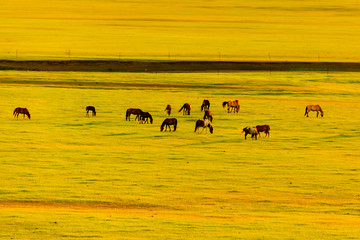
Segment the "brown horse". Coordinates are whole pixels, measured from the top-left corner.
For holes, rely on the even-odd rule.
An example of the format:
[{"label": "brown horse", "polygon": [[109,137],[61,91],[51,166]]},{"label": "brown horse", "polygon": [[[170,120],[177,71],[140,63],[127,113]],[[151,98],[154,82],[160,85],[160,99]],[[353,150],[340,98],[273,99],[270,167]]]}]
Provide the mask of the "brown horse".
[{"label": "brown horse", "polygon": [[194,130],[195,133],[199,127],[202,127],[202,129],[207,128],[205,129],[209,128],[210,130],[211,135],[213,132],[213,127],[210,121],[206,120],[202,120],[200,119],[198,120],[197,120],[195,128],[195,132]]},{"label": "brown horse", "polygon": [[249,133],[250,134],[252,139],[255,137],[255,140],[257,140],[257,138],[258,132],[256,127],[245,127],[242,132],[245,132],[245,139],[246,141],[246,137]]},{"label": "brown horse", "polygon": [[211,110],[206,110],[203,118],[205,121],[205,119],[209,119],[211,123],[213,121],[213,117],[211,112],[209,111]]},{"label": "brown horse", "polygon": [[24,119],[26,114],[27,116],[30,120],[30,114],[27,108],[24,108],[18,107],[14,110],[13,114],[15,119],[16,116],[18,120],[18,118],[19,114],[23,114],[23,117]]},{"label": "brown horse", "polygon": [[166,127],[165,130],[166,131],[169,126],[169,131],[171,131],[171,129],[170,125],[173,125],[174,126],[174,130],[172,131],[176,131],[177,125],[177,119],[175,118],[166,118],[163,122],[160,128],[160,131],[163,131],[164,130],[164,126]]},{"label": "brown horse", "polygon": [[210,104],[209,100],[203,100],[203,102],[201,106],[201,111],[206,110],[208,110],[210,108]]},{"label": "brown horse", "polygon": [[133,108],[129,108],[128,110],[127,108],[126,115],[126,120],[129,120],[130,122],[130,116],[131,114],[136,115],[135,120],[137,119],[140,120],[140,117],[143,112],[142,110]]},{"label": "brown horse", "polygon": [[168,104],[165,109],[165,110],[170,117],[171,111],[171,106],[172,105]]},{"label": "brown horse", "polygon": [[183,110],[183,115],[190,115],[190,113],[191,107],[189,103],[185,103],[178,112],[182,112],[180,111]]},{"label": "brown horse", "polygon": [[89,111],[92,111],[92,116],[96,116],[96,114],[95,107],[93,106],[87,106],[86,109],[86,113],[87,111],[86,116],[89,116]]},{"label": "brown horse", "polygon": [[318,105],[308,105],[307,107],[306,105],[305,112],[304,116],[310,117],[308,115],[310,111],[316,111],[317,113],[317,118],[319,114],[320,111],[321,113],[321,117],[323,117],[324,113],[320,106]]},{"label": "brown horse", "polygon": [[141,123],[149,123],[148,119],[150,118],[150,122],[151,124],[153,123],[153,119],[150,113],[148,112],[142,112],[140,117]]},{"label": "brown horse", "polygon": [[268,125],[257,125],[256,128],[258,132],[260,138],[260,132],[264,132],[265,133],[265,137],[267,136],[269,137],[270,126]]},{"label": "brown horse", "polygon": [[233,110],[234,114],[235,112],[238,113],[240,109],[240,105],[238,100],[233,100],[235,101],[227,101],[223,102],[223,104],[222,105],[224,109],[226,105],[227,106],[228,112],[229,113],[231,113]]}]

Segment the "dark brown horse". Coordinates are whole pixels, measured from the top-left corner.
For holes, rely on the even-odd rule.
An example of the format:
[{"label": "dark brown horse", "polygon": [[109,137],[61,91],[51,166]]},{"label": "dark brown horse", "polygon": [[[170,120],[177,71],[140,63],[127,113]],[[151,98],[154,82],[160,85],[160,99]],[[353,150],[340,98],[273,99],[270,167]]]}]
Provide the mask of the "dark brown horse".
[{"label": "dark brown horse", "polygon": [[203,102],[201,106],[201,111],[206,110],[208,110],[210,108],[210,104],[209,100],[203,100]]},{"label": "dark brown horse", "polygon": [[149,119],[150,117],[150,121],[151,125],[153,123],[153,119],[150,113],[148,112],[142,112],[140,117],[141,121],[141,123],[149,123]]},{"label": "dark brown horse", "polygon": [[185,103],[178,112],[182,112],[180,111],[183,110],[183,115],[190,115],[190,113],[191,107],[189,103]]},{"label": "dark brown horse", "polygon": [[235,101],[227,101],[223,102],[223,104],[222,105],[224,109],[226,105],[227,106],[228,112],[229,113],[231,113],[233,110],[234,114],[235,112],[238,113],[240,109],[240,105],[238,100],[233,100]]},{"label": "dark brown horse", "polygon": [[86,113],[87,111],[86,116],[89,116],[89,111],[92,111],[92,116],[96,116],[96,111],[94,106],[87,106],[86,109]]},{"label": "dark brown horse", "polygon": [[174,126],[174,130],[172,131],[176,131],[177,125],[177,119],[175,118],[166,118],[163,122],[161,126],[160,131],[163,131],[164,129],[164,125],[165,127],[165,132],[169,126],[169,131],[171,131],[171,129],[170,125],[173,125]]},{"label": "dark brown horse", "polygon": [[129,120],[130,122],[130,116],[131,114],[136,115],[135,120],[137,119],[140,120],[140,117],[143,112],[142,110],[133,108],[129,108],[128,110],[127,108],[126,115],[126,120]]},{"label": "dark brown horse", "polygon": [[211,123],[213,121],[213,117],[211,112],[209,111],[211,110],[206,110],[203,118],[205,121],[205,119],[209,119]]},{"label": "dark brown horse", "polygon": [[207,128],[205,129],[209,128],[210,130],[211,135],[213,132],[213,127],[210,121],[206,120],[202,120],[200,119],[198,120],[197,120],[195,128],[195,132],[194,130],[195,133],[199,127],[202,127],[202,129]]},{"label": "dark brown horse", "polygon": [[171,111],[171,106],[172,105],[168,104],[165,109],[165,110],[170,117]]},{"label": "dark brown horse", "polygon": [[265,137],[267,136],[269,137],[270,126],[268,125],[257,125],[256,128],[258,132],[260,138],[260,132],[264,132],[265,133]]},{"label": "dark brown horse", "polygon": [[316,111],[317,113],[317,118],[319,114],[320,111],[321,113],[321,117],[323,117],[324,113],[320,106],[318,105],[308,105],[307,107],[306,105],[304,117],[305,116],[309,117],[308,116],[309,112],[312,111]]},{"label": "dark brown horse", "polygon": [[27,108],[24,108],[18,107],[14,110],[13,114],[15,119],[16,116],[18,120],[18,118],[19,114],[23,114],[23,118],[25,118],[25,114],[30,120],[30,114]]},{"label": "dark brown horse", "polygon": [[242,132],[245,132],[245,139],[246,141],[246,137],[249,133],[250,134],[252,139],[255,137],[255,140],[257,140],[258,131],[257,131],[256,127],[245,127]]}]

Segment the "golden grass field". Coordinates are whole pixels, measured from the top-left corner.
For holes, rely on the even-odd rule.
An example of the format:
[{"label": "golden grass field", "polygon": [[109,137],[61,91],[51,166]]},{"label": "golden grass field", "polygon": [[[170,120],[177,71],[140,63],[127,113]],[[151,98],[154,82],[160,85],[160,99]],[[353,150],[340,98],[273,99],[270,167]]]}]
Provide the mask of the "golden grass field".
[{"label": "golden grass field", "polygon": [[0,0],[0,59],[7,59],[102,59],[148,59],[223,60],[322,61],[352,61],[359,62],[360,53],[358,24],[360,20],[360,4],[358,0],[337,1],[333,0],[319,1],[305,0],[301,1],[285,0],[272,0],[266,1],[258,0],[246,1],[230,0],[226,1],[186,0],[178,1],[158,0],[154,1],[78,0],[54,0],[50,1],[38,0]]},{"label": "golden grass field", "polygon": [[[0,238],[7,239],[202,239],[358,239],[360,235],[359,156],[359,112],[360,102],[359,73],[274,72],[208,73],[114,73],[1,71],[0,88],[1,153],[0,224]],[[195,121],[203,116],[199,109],[204,98],[210,99],[214,122],[214,133],[194,133]],[[242,127],[268,123],[271,127],[270,138],[243,140]],[[154,124],[140,124],[134,121],[125,121],[125,110],[130,107],[137,107],[150,112],[154,118]],[[172,116],[179,120],[177,132],[160,132],[160,123],[167,117],[164,110],[167,104],[173,105]],[[303,117],[306,104],[321,104],[326,116],[317,119],[313,111],[309,118]],[[238,98],[241,106],[239,114],[228,114],[220,103]],[[12,111],[19,106],[28,107],[32,120],[13,118]],[[184,116],[176,111],[186,102],[192,103],[191,116]],[[97,109],[97,117],[85,117],[86,105],[94,105]],[[75,82],[98,82],[98,86],[81,84]],[[61,87],[52,83],[62,81]]]},{"label": "golden grass field", "polygon": [[[360,134],[360,75],[359,71],[360,51],[359,39],[360,3],[356,0],[297,1],[287,0],[252,1],[188,0],[177,1],[61,0],[0,0],[0,239],[328,239],[360,239]],[[203,99],[209,99],[214,117],[214,133],[194,133],[195,121],[203,117],[200,107]],[[125,121],[125,110],[131,107],[149,111],[154,117],[154,124],[140,124],[134,121]],[[244,139],[241,128],[268,123],[271,127],[270,138],[262,137],[258,140]],[[167,104],[173,105],[172,117],[179,119],[177,132],[160,132],[160,124],[167,117],[164,110]],[[236,68],[219,68],[232,61],[237,65],[250,62],[249,67],[274,63],[279,69],[265,67],[256,72],[240,71]],[[313,111],[308,118],[303,116],[307,104],[321,104],[326,116],[317,119]],[[229,114],[221,106],[222,101],[240,100],[241,108],[239,114]],[[14,119],[12,113],[16,107],[28,107],[32,119]],[[191,116],[184,116],[176,111],[187,101],[192,105]],[[85,117],[87,104],[97,107],[97,117]],[[184,61],[185,70],[178,64],[176,69],[168,68],[176,61]],[[119,68],[128,61],[141,68]]]}]

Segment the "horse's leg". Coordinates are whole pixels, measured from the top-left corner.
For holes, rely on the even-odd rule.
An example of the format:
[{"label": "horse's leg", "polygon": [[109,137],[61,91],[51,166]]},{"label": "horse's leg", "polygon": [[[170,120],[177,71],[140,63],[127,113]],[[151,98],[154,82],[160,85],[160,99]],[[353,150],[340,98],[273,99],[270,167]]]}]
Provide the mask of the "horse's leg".
[{"label": "horse's leg", "polygon": [[315,111],[317,112],[317,118],[319,114],[319,111]]},{"label": "horse's leg", "polygon": [[246,139],[247,133],[245,131],[245,141]]}]

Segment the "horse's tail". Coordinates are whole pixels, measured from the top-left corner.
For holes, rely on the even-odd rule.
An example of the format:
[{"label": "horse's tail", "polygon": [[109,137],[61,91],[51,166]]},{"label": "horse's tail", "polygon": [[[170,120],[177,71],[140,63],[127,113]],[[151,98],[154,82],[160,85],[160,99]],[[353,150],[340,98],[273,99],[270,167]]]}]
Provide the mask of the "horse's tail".
[{"label": "horse's tail", "polygon": [[177,127],[177,119],[175,119],[174,122],[174,130],[172,131],[176,131]]},{"label": "horse's tail", "polygon": [[[130,114],[129,113],[129,108],[126,112],[126,120],[127,120]],[[130,118],[129,119],[130,121]]]},{"label": "horse's tail", "polygon": [[308,106],[306,106],[305,111],[304,117],[305,115],[306,117],[306,115],[308,111]]}]

